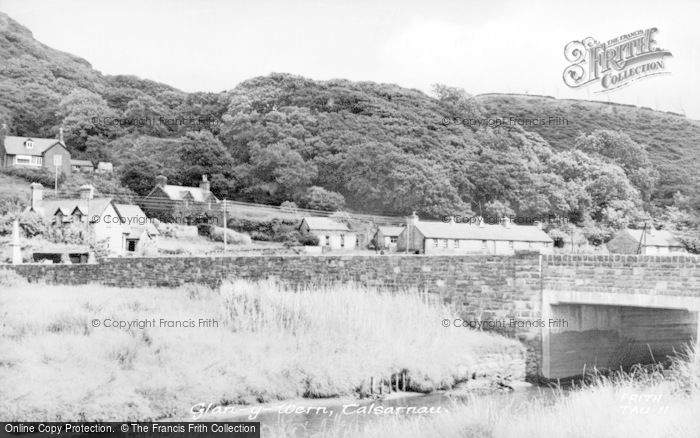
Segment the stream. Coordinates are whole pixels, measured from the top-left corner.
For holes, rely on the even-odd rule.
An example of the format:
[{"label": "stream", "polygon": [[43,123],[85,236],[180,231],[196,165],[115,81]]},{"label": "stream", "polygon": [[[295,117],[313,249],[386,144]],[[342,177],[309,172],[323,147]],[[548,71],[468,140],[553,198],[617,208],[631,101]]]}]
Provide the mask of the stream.
[{"label": "stream", "polygon": [[342,428],[362,426],[362,424],[389,418],[406,418],[418,416],[438,416],[443,413],[447,413],[457,405],[491,403],[497,406],[524,406],[538,400],[544,403],[553,402],[558,394],[554,389],[542,387],[532,386],[510,391],[498,391],[483,393],[462,393],[440,392],[428,394],[404,393],[395,393],[391,396],[380,400],[365,399],[361,400],[351,399],[303,399],[278,402],[249,408],[224,416],[203,416],[200,421],[260,421],[263,431],[267,428],[286,430],[288,435],[302,437],[321,432],[331,425]]}]

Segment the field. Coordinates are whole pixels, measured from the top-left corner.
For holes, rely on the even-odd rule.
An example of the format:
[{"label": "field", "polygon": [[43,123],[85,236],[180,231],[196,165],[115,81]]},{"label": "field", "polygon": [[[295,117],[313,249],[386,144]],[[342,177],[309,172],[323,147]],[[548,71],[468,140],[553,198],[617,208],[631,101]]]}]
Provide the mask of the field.
[{"label": "field", "polygon": [[[326,290],[284,291],[272,282],[253,283],[241,281],[225,282],[217,291],[195,285],[178,289],[120,289],[94,285],[66,286],[28,285],[11,276],[0,280],[0,419],[4,421],[131,420],[182,418],[196,403],[249,404],[304,397],[354,396],[371,375],[383,379],[406,369],[414,390],[449,388],[463,378],[457,370],[474,365],[482,352],[513,348],[515,341],[478,332],[444,329],[439,322],[452,314],[444,305],[428,302],[416,293],[385,294],[348,285]],[[161,327],[161,321],[193,321],[193,327]],[[130,330],[112,326],[119,321],[134,324]],[[156,327],[145,327],[152,319]]]}]

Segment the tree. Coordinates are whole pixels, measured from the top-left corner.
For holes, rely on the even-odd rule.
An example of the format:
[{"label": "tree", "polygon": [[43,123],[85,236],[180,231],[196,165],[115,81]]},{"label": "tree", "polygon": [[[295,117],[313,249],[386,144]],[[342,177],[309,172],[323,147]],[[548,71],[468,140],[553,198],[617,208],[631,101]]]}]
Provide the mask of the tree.
[{"label": "tree", "polygon": [[313,186],[307,189],[298,199],[300,204],[303,208],[328,211],[336,211],[342,209],[345,204],[344,196],[339,193],[327,190],[321,187]]},{"label": "tree", "polygon": [[197,186],[201,180],[203,175],[210,175],[211,190],[218,196],[231,196],[236,181],[235,172],[236,163],[228,151],[210,131],[203,130],[194,132],[190,131],[182,138],[182,145],[179,152],[181,166],[176,172],[184,185]]},{"label": "tree", "polygon": [[117,117],[117,113],[110,108],[102,97],[85,89],[77,89],[61,100],[57,115],[63,119],[61,124],[64,129],[64,138],[67,145],[77,151],[86,151],[88,139],[92,137],[103,137],[108,139],[116,137],[121,131]]},{"label": "tree", "polygon": [[654,167],[644,146],[635,142],[625,132],[606,130],[596,130],[588,135],[581,134],[576,140],[575,147],[590,154],[607,157],[622,168],[632,184],[640,191],[643,200],[649,201],[652,193],[659,178],[659,173]]},{"label": "tree", "polygon": [[147,159],[133,159],[122,166],[120,173],[120,180],[122,184],[130,189],[140,196],[145,196],[153,190],[156,184],[155,177],[166,172],[160,163]]},{"label": "tree", "polygon": [[402,153],[390,143],[367,142],[350,148],[340,169],[346,178],[345,188],[352,205],[375,211],[380,211],[386,214],[408,214],[414,210],[431,217],[440,217],[457,213],[471,213],[469,206],[463,201],[443,170],[426,160]]},{"label": "tree", "polygon": [[305,161],[300,154],[293,149],[294,139],[286,139],[265,147],[259,144],[254,144],[251,148],[248,187],[245,191],[258,202],[266,202],[270,203],[279,202],[294,197],[298,193],[306,188],[317,175],[317,167],[311,162]]}]

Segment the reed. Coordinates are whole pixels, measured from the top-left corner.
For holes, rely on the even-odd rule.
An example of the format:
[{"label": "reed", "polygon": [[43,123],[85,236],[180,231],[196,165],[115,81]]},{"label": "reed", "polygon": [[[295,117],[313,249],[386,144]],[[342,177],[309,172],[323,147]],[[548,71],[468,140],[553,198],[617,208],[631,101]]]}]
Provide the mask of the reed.
[{"label": "reed", "polygon": [[[384,293],[349,284],[302,290],[286,290],[272,281],[257,282],[228,280],[215,290],[202,286],[187,286],[176,289],[123,289],[97,285],[63,286],[20,284],[0,290],[0,419],[5,421],[92,420],[145,420],[172,417],[184,418],[195,403],[248,404],[303,397],[358,396],[371,377],[387,381],[397,373],[405,372],[414,389],[427,390],[452,387],[460,378],[458,368],[478,363],[481,353],[514,347],[515,341],[484,333],[440,326],[443,318],[455,317],[447,306],[427,300],[416,292]],[[154,327],[124,329],[105,327],[105,321],[185,320],[215,319],[219,327],[176,328]],[[94,327],[92,320],[100,320],[100,327]]]}]

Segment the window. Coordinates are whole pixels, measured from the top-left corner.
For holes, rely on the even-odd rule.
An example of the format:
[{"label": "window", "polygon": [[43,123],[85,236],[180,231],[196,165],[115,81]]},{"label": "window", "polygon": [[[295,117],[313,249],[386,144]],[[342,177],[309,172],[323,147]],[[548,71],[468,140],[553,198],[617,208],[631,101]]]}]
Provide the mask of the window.
[{"label": "window", "polygon": [[459,248],[459,240],[456,240],[455,238],[454,243],[454,248]]},{"label": "window", "polygon": [[508,242],[509,248],[513,248],[514,246],[514,242],[512,241],[510,241]]},{"label": "window", "polygon": [[391,236],[390,239],[390,243],[397,243],[398,241],[398,237],[396,236]]},{"label": "window", "polygon": [[26,148],[28,149],[32,149],[34,145],[34,142],[31,140],[27,140],[25,143]]},{"label": "window", "polygon": [[325,246],[330,246],[330,236],[326,235],[325,238]]},{"label": "window", "polygon": [[487,242],[486,240],[482,240],[482,249],[485,249],[483,250],[487,249]]},{"label": "window", "polygon": [[443,248],[448,248],[448,239],[443,239]]},{"label": "window", "polygon": [[345,246],[345,236],[346,235],[342,234],[340,236],[340,246],[343,247]]},{"label": "window", "polygon": [[434,239],[433,241],[434,243],[434,247],[437,248],[439,246],[438,239]]},{"label": "window", "polygon": [[20,165],[32,165],[41,166],[43,162],[42,157],[26,155],[16,155],[15,158],[15,164]]},{"label": "window", "polygon": [[136,246],[137,240],[127,240],[127,251],[132,252],[133,252],[136,250]]},{"label": "window", "polygon": [[529,249],[533,248],[533,242],[528,242],[528,248],[531,248]]}]

